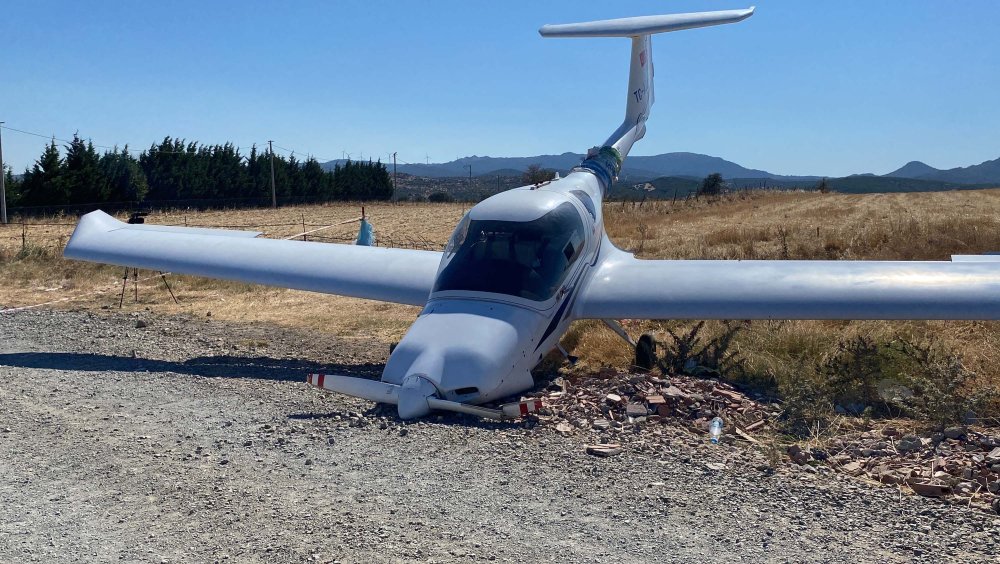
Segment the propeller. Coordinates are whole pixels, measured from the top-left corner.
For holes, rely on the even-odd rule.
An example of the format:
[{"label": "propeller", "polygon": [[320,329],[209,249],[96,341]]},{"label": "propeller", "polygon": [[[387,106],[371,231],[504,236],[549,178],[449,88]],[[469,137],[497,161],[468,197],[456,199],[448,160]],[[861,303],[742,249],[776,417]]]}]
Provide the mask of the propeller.
[{"label": "propeller", "polygon": [[418,375],[407,376],[402,385],[398,385],[369,379],[336,375],[308,374],[307,383],[328,390],[376,402],[396,405],[401,419],[412,419],[426,415],[433,409],[467,414],[490,419],[503,420],[513,419],[541,409],[542,405],[541,400],[529,400],[501,405],[499,410],[441,399],[434,395],[438,392],[431,382]]}]

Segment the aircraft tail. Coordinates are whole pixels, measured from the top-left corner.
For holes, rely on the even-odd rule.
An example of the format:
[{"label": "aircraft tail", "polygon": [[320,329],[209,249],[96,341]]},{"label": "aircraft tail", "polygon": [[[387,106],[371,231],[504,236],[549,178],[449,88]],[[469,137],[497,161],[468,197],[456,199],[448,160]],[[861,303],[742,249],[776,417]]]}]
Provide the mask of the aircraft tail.
[{"label": "aircraft tail", "polygon": [[625,118],[621,126],[608,138],[602,147],[615,149],[622,159],[626,156],[634,143],[643,137],[645,132],[645,123],[654,100],[651,34],[683,30],[742,21],[754,13],[754,6],[748,9],[636,17],[567,24],[546,25],[538,30],[543,37],[629,37],[632,41],[630,75]]}]

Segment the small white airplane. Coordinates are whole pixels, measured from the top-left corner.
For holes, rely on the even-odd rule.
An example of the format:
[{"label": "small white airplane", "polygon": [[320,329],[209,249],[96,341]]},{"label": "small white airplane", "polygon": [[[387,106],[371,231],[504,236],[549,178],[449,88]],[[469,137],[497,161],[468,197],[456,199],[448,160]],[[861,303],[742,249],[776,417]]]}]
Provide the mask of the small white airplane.
[{"label": "small white airplane", "polygon": [[628,340],[617,319],[1000,319],[1000,256],[956,256],[949,262],[734,260],[640,260],[614,246],[605,233],[601,205],[633,144],[642,138],[654,96],[651,34],[743,21],[754,13],[752,9],[640,17],[541,27],[544,37],[622,37],[632,39],[631,62],[625,117],[620,127],[565,178],[500,193],[477,204],[460,221],[443,252],[262,239],[252,232],[125,224],[100,211],[83,216],[64,252],[68,258],[423,306],[423,310],[390,356],[379,381],[335,375],[310,375],[309,382],[322,388],[396,406],[401,419],[417,418],[437,409],[504,419],[537,409],[538,402],[516,402],[494,410],[476,405],[496,401],[533,388],[531,369],[553,348],[574,319],[601,319]]}]

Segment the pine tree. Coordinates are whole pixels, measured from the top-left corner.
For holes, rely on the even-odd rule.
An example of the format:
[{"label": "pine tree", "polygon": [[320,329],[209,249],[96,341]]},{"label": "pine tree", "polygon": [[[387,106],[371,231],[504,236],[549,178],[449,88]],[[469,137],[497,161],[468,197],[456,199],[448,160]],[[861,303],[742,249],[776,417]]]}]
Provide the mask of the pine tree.
[{"label": "pine tree", "polygon": [[326,201],[326,193],[327,175],[323,170],[321,166],[316,159],[310,157],[302,167],[301,173],[303,178],[304,196],[306,202],[315,202]]},{"label": "pine tree", "polygon": [[64,171],[64,164],[54,140],[46,147],[42,154],[31,169],[25,171],[22,187],[21,205],[30,206],[40,206],[63,205],[70,203],[69,192],[63,175]]},{"label": "pine tree", "polygon": [[4,165],[4,173],[5,177],[4,184],[7,205],[11,207],[19,205],[21,197],[21,186],[22,182],[18,179],[15,179],[12,173],[12,169],[8,165]]},{"label": "pine tree", "polygon": [[278,193],[286,202],[299,203],[303,201],[303,183],[299,162],[292,153],[286,163],[283,159],[285,174],[285,180],[284,185]]},{"label": "pine tree", "polygon": [[95,149],[91,142],[84,143],[75,133],[73,139],[65,148],[67,152],[65,160],[64,181],[69,192],[69,204],[99,203],[105,201],[109,190],[107,183],[100,173],[98,166],[99,158]]},{"label": "pine tree", "polygon": [[140,202],[144,200],[148,190],[148,185],[145,175],[136,159],[129,154],[127,145],[120,153],[117,148],[110,152],[106,152],[101,158],[99,164],[100,172],[105,178],[109,188],[106,201],[117,202]]}]

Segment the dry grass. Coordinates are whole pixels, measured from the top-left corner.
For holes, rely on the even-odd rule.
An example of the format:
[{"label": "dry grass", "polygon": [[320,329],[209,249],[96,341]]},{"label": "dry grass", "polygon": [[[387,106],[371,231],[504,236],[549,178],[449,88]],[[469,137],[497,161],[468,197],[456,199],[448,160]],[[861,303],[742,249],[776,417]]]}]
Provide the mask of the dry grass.
[{"label": "dry grass", "polygon": [[[726,197],[716,201],[647,202],[642,205],[613,203],[605,206],[607,230],[616,244],[645,258],[789,259],[946,259],[952,254],[975,254],[1000,249],[1000,189],[936,193],[851,195],[790,192],[758,192]],[[1000,390],[1000,325],[994,322],[887,322],[791,321],[752,323],[737,336],[733,346],[743,360],[748,382],[780,390],[817,377],[814,367],[835,352],[838,344],[860,335],[882,343],[900,339],[933,344],[960,355],[966,366],[977,374],[977,387]],[[400,339],[419,308],[173,275],[170,280],[182,304],[175,306],[157,277],[140,283],[139,305],[132,303],[132,283],[126,295],[126,308],[144,307],[156,312],[189,314],[243,322],[263,321],[313,330],[318,333],[386,341]],[[53,306],[92,309],[117,305],[121,282],[121,269],[62,260],[57,254],[71,233],[71,225],[28,225],[26,238],[33,251],[20,258],[22,227],[0,225],[0,304],[16,307],[75,295],[80,297]],[[194,212],[158,212],[147,219],[152,223],[259,228],[275,239],[358,217],[360,207],[354,203],[277,209]],[[382,243],[441,247],[466,208],[463,204],[377,204],[366,208]],[[582,359],[581,371],[608,365],[625,369],[633,359],[629,347],[599,322],[576,322],[563,343]],[[633,335],[649,331],[664,337],[666,329],[684,330],[690,323],[633,321],[626,326]],[[354,236],[357,224],[347,224],[319,234],[346,239]],[[724,330],[720,322],[709,322],[702,333],[708,339]],[[76,218],[59,217],[33,223],[74,223]]]},{"label": "dry grass", "polygon": [[[608,234],[617,244],[643,258],[948,260],[951,254],[979,254],[1000,249],[1000,190],[899,194],[852,195],[785,192],[739,194],[716,201],[659,202],[634,205],[611,204],[605,208]],[[861,336],[878,343],[905,341],[935,346],[961,357],[964,366],[976,374],[974,388],[1000,391],[1000,322],[773,321],[752,323],[739,333],[732,347],[743,360],[745,382],[785,393],[801,384],[816,384],[818,365],[836,353],[839,344]],[[586,371],[599,365],[628,366],[632,354],[628,346],[598,323],[577,323],[568,336]],[[693,323],[643,321],[630,323],[630,333],[652,332],[661,340],[668,340],[667,328],[677,332],[692,327]],[[721,322],[709,322],[701,333],[706,340],[721,333],[725,327]]]},{"label": "dry grass", "polygon": [[[269,322],[312,330],[317,333],[389,341],[400,339],[420,308],[342,297],[183,276],[167,277],[181,304],[175,305],[155,272],[140,272],[139,302],[135,304],[133,282],[128,283],[125,308],[145,308],[158,313],[183,313],[241,322]],[[0,306],[19,307],[70,297],[76,299],[55,302],[50,306],[98,310],[103,307],[118,307],[123,269],[61,259],[60,254],[78,218],[57,216],[28,220],[26,228],[27,245],[38,252],[18,259],[22,246],[22,226],[18,223],[0,227]],[[360,217],[360,205],[348,203],[273,209],[227,210],[195,212],[179,210],[155,212],[146,219],[151,223],[177,225],[238,228],[264,231],[266,237],[282,238]],[[460,204],[400,204],[366,204],[366,215],[375,226],[380,245],[390,242],[398,246],[442,247],[468,205]],[[357,232],[357,223],[349,223],[315,233],[336,240],[352,240]]]}]

